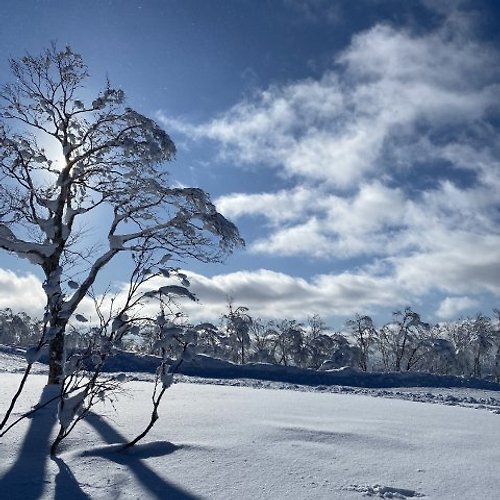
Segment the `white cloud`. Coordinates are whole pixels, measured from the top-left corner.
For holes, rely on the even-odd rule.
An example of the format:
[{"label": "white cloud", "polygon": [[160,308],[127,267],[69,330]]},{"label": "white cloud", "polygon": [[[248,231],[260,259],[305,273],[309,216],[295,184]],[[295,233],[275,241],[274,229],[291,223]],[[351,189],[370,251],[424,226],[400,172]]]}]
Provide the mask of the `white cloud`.
[{"label": "white cloud", "polygon": [[428,192],[413,200],[405,198],[401,189],[388,187],[376,182],[362,186],[351,196],[337,196],[317,190],[309,196],[297,190],[277,192],[274,198],[272,193],[246,196],[242,194],[225,198],[231,217],[245,213],[267,215],[277,227],[266,236],[262,236],[249,244],[250,252],[286,256],[309,256],[327,259],[349,258],[358,256],[375,257],[375,262],[389,263],[390,274],[402,289],[410,289],[422,295],[434,289],[452,293],[489,292],[500,296],[500,237],[496,235],[496,211],[491,209],[497,197],[493,189],[480,186],[474,189],[463,190],[449,182],[442,183],[440,187]]},{"label": "white cloud", "polygon": [[401,191],[397,188],[390,189],[377,182],[364,184],[351,196],[340,196],[324,192],[320,187],[314,190],[299,188],[289,191],[245,195],[241,193],[224,197],[218,203],[223,212],[227,209],[230,217],[237,218],[242,215],[257,214],[267,217],[277,228],[267,237],[261,237],[250,245],[250,250],[259,253],[283,255],[309,255],[317,257],[350,257],[358,255],[387,252],[387,245],[393,244],[394,234],[384,232],[383,229],[398,228],[406,223],[406,201]]},{"label": "white cloud", "polygon": [[[18,274],[10,270],[0,268],[0,309],[9,308],[18,312],[24,312],[34,318],[42,319],[45,310],[46,296],[42,286],[42,282],[38,277],[31,273],[23,274]],[[82,314],[92,322],[97,322],[98,320],[93,301],[88,297],[84,297],[77,311]]]},{"label": "white cloud", "polygon": [[[379,308],[392,309],[416,303],[422,282],[426,288],[426,280],[420,281],[424,266],[421,262],[408,261],[400,264],[405,270],[415,271],[402,276],[396,268],[388,272],[383,262],[350,272],[320,274],[309,279],[264,269],[236,272],[208,277],[197,273],[187,272],[192,290],[200,300],[196,303],[186,300],[178,301],[182,311],[186,313],[191,321],[216,321],[226,310],[228,299],[233,299],[236,304],[248,306],[252,315],[266,319],[292,318],[302,320],[315,313],[328,317],[344,318],[352,316],[356,313],[370,314],[376,312]],[[40,317],[45,303],[40,281],[33,275],[18,276],[11,271],[0,270],[0,283],[4,292],[0,295],[0,306],[26,312],[34,317]],[[475,299],[463,296],[445,298],[436,312],[437,317],[444,319],[453,318],[462,311],[473,308],[479,305]],[[79,309],[79,313],[87,317],[91,323],[97,319],[91,300],[86,298]],[[464,291],[468,286],[460,288],[455,285],[462,280],[468,280],[470,276],[465,275],[462,268],[460,275],[455,278],[449,289],[451,293]],[[144,303],[140,315],[154,315],[157,311],[154,303]],[[116,307],[125,296],[126,284],[117,284]],[[443,271],[434,267],[431,259],[429,272],[436,273],[439,280]],[[453,264],[443,272],[452,274],[461,267],[453,268]],[[161,281],[149,283],[153,288],[165,283]],[[104,309],[109,303],[109,297],[103,304]],[[469,279],[468,284],[473,287]]]},{"label": "white cloud", "polygon": [[[500,295],[500,249],[498,191],[500,187],[500,140],[493,120],[500,112],[500,71],[498,50],[476,38],[474,13],[461,10],[462,2],[444,2],[425,2],[443,21],[434,31],[418,31],[380,24],[355,36],[322,77],[272,86],[243,101],[203,125],[194,125],[161,117],[165,123],[196,138],[216,141],[225,157],[238,164],[258,164],[265,168],[273,168],[297,182],[295,187],[267,193],[233,193],[216,200],[222,212],[232,218],[257,215],[268,220],[257,239],[248,243],[251,252],[276,256],[302,256],[334,260],[365,257],[363,271],[329,277],[326,284],[334,288],[347,279],[346,297],[367,285],[377,291],[385,305],[393,300],[392,289],[405,296],[422,296],[435,289],[450,295],[441,312],[460,304],[452,296],[485,293]],[[314,296],[319,277],[307,282],[309,296]],[[387,289],[390,297],[382,299]],[[386,287],[378,288],[386,280]]]},{"label": "white cloud", "polygon": [[456,234],[443,234],[439,231],[429,231],[426,244],[433,246],[431,251],[416,252],[408,256],[398,256],[390,259],[395,269],[394,275],[398,282],[414,289],[416,293],[423,294],[433,289],[437,289],[451,293],[473,293],[490,292],[500,297],[500,255],[498,251],[500,243],[500,237],[493,235],[489,237],[482,236],[478,239],[474,239],[474,235],[468,233]]},{"label": "white cloud", "polygon": [[236,105],[210,122],[196,126],[159,116],[165,124],[197,138],[206,138],[218,141],[225,156],[240,163],[261,163],[274,167],[289,175],[298,175],[307,179],[325,181],[334,186],[345,188],[364,178],[385,172],[390,175],[394,166],[383,161],[389,149],[404,150],[401,138],[410,139],[418,126],[420,135],[438,131],[448,131],[454,127],[466,129],[499,108],[499,85],[498,52],[464,34],[464,30],[452,31],[458,25],[449,18],[437,31],[416,35],[407,30],[380,24],[354,36],[351,43],[336,59],[336,66],[317,80],[309,79],[280,86],[273,86]]},{"label": "white cloud", "polygon": [[441,319],[444,320],[456,319],[463,311],[471,310],[471,309],[479,307],[479,302],[476,300],[466,296],[461,296],[457,297],[447,297],[443,300],[441,302],[436,312],[436,316]]},{"label": "white cloud", "polygon": [[275,254],[283,256],[302,255],[307,255],[315,257],[323,257],[331,254],[332,249],[331,241],[323,231],[323,224],[314,217],[303,223],[297,224],[287,228],[278,230],[268,238],[259,239],[252,243],[250,248],[252,252],[260,253]]},{"label": "white cloud", "polygon": [[228,298],[234,299],[235,303],[249,307],[252,314],[265,318],[293,318],[301,320],[314,313],[320,314],[326,317],[332,315],[349,316],[361,311],[368,312],[377,306],[396,307],[408,304],[411,293],[396,286],[392,280],[385,277],[372,276],[365,272],[319,275],[309,280],[265,269],[260,269],[255,271],[243,271],[210,277],[189,273],[192,289],[200,299],[200,304],[185,303],[184,308],[193,320],[215,319],[224,313]]},{"label": "white cloud", "polygon": [[[252,315],[268,319],[292,318],[302,320],[315,313],[328,317],[332,315],[349,316],[361,311],[368,312],[377,306],[395,307],[407,304],[407,299],[412,295],[405,291],[394,287],[394,283],[383,277],[372,276],[366,272],[318,275],[309,280],[287,274],[264,269],[251,271],[241,271],[209,277],[198,273],[186,272],[191,283],[190,290],[195,293],[199,301],[176,300],[182,312],[187,314],[190,321],[217,321],[226,311],[228,300],[233,300],[237,304],[249,307]],[[85,301],[78,310],[91,321],[95,321],[95,313],[91,301]],[[114,300],[115,307],[119,307],[125,298],[127,285],[119,283]],[[156,302],[145,302],[141,307],[141,316],[157,315]],[[164,280],[159,280],[148,283],[150,287],[154,288],[164,284]],[[108,297],[103,304],[104,311],[110,304]]]},{"label": "white cloud", "polygon": [[300,186],[292,190],[283,190],[271,193],[255,193],[251,194],[243,193],[233,193],[228,195],[222,196],[214,201],[219,211],[229,218],[237,218],[247,215],[259,215],[264,216],[274,224],[280,224],[286,222],[303,219],[304,214],[314,210],[321,204],[321,200],[312,188]]},{"label": "white cloud", "polygon": [[41,318],[43,314],[46,301],[41,282],[37,277],[32,274],[18,275],[12,271],[0,268],[0,309],[7,308],[20,312],[25,312],[31,316]]}]

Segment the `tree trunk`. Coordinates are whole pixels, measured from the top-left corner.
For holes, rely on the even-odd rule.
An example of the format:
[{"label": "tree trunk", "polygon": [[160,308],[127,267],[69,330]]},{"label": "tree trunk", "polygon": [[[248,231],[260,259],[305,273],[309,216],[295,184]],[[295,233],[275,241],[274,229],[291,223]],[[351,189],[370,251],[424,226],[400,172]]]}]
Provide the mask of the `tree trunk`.
[{"label": "tree trunk", "polygon": [[63,374],[64,341],[64,330],[60,330],[57,334],[50,342],[49,347],[49,367],[48,384],[59,384],[62,382]]},{"label": "tree trunk", "polygon": [[477,353],[474,359],[473,373],[473,377],[480,378],[481,376],[481,362],[480,355],[481,354]]},{"label": "tree trunk", "polygon": [[242,340],[241,345],[241,364],[245,364],[245,347],[244,340]]}]

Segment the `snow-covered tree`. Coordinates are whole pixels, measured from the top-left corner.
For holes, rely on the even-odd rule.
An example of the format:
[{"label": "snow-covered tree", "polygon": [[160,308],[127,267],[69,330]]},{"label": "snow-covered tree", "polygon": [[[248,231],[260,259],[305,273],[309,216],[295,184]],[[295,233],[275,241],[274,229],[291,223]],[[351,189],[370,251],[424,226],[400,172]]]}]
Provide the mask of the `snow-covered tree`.
[{"label": "snow-covered tree", "polygon": [[197,325],[196,332],[196,351],[215,358],[224,358],[224,333],[219,330],[214,324],[206,322]]},{"label": "snow-covered tree", "polygon": [[32,318],[24,312],[15,313],[9,308],[0,310],[0,343],[15,345],[19,347],[28,347],[32,345],[35,339],[37,339],[40,333],[40,322]]},{"label": "snow-covered tree", "polygon": [[0,248],[27,260],[43,270],[46,305],[42,338],[37,348],[49,343],[49,383],[60,383],[63,371],[64,334],[70,318],[87,319],[75,312],[103,269],[117,255],[142,251],[152,255],[170,253],[169,259],[191,258],[204,262],[219,261],[236,246],[242,244],[236,227],[217,212],[208,195],[200,189],[177,187],[170,182],[165,164],[174,158],[175,147],[169,136],[152,120],[126,106],[124,92],[108,84],[94,98],[90,98],[87,67],[81,57],[70,48],[59,50],[54,45],[38,56],[28,55],[10,62],[14,79],[1,88],[0,97]]},{"label": "snow-covered tree", "polygon": [[295,320],[289,320],[285,319],[280,321],[271,321],[270,326],[271,330],[270,334],[273,342],[273,354],[276,361],[280,364],[287,366],[293,365],[300,366],[307,357],[307,352],[304,346],[304,330],[302,325]]},{"label": "snow-covered tree", "polygon": [[253,320],[250,326],[251,350],[252,348],[251,361],[270,363],[275,362],[273,351],[273,333],[272,326],[268,323],[259,318]]},{"label": "snow-covered tree", "polygon": [[323,368],[328,367],[328,369],[335,368],[350,367],[354,367],[359,364],[360,350],[356,345],[352,345],[346,337],[340,333],[336,333],[331,336],[333,343],[332,350],[328,359],[323,362]]},{"label": "snow-covered tree", "polygon": [[230,350],[232,361],[244,364],[247,360],[247,354],[250,344],[250,338],[249,331],[252,323],[252,319],[248,312],[248,308],[243,306],[233,307],[233,303],[229,302],[228,307],[228,311],[222,318],[224,325],[224,329],[228,346]]},{"label": "snow-covered tree", "polygon": [[[455,374],[459,373],[457,369],[458,364],[454,346],[451,340],[434,335],[424,342],[423,349],[424,354],[421,358],[417,366],[418,370],[432,373],[447,374]],[[441,328],[435,328],[435,329],[439,335]]]},{"label": "snow-covered tree", "polygon": [[495,348],[496,329],[493,325],[490,319],[482,314],[478,314],[475,318],[467,318],[452,322],[446,325],[447,335],[454,346],[457,364],[459,373],[468,376],[481,377],[485,368],[493,361],[493,365],[488,366],[493,373],[495,370],[494,364]]},{"label": "snow-covered tree", "polygon": [[426,341],[429,339],[430,325],[422,321],[420,315],[408,307],[403,311],[397,311],[393,313],[393,321],[383,326],[378,333],[378,345],[382,355],[384,366],[386,370],[390,369],[395,371],[410,370],[416,365],[425,352]]},{"label": "snow-covered tree", "polygon": [[370,350],[374,343],[377,335],[376,329],[370,316],[356,314],[355,318],[347,321],[346,324],[347,331],[353,336],[359,349],[359,365],[362,371],[368,371],[368,362]]},{"label": "snow-covered tree", "polygon": [[335,346],[335,342],[331,335],[326,333],[327,327],[325,323],[317,313],[307,318],[307,325],[304,336],[305,349],[307,353],[307,358],[305,366],[316,369],[320,367],[325,360],[328,360]]},{"label": "snow-covered tree", "polygon": [[478,314],[472,323],[472,329],[473,333],[472,338],[473,362],[473,377],[481,377],[483,368],[484,359],[487,355],[494,345],[494,335],[490,318],[485,316],[482,314]]},{"label": "snow-covered tree", "polygon": [[493,371],[496,382],[500,382],[500,309],[494,308],[494,313],[496,317],[494,321],[492,321],[492,333],[493,341],[495,349],[494,360],[494,369]]}]

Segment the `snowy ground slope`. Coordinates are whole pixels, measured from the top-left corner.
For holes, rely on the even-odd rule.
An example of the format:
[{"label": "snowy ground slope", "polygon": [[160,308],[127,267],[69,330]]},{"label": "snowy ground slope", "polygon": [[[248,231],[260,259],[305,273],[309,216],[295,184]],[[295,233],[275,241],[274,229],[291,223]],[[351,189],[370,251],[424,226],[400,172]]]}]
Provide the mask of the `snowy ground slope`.
[{"label": "snowy ground slope", "polygon": [[[149,417],[151,373],[129,373],[126,391],[115,404],[102,407],[101,417],[93,416],[79,426],[65,443],[57,460],[47,459],[47,450],[55,431],[55,409],[42,411],[30,420],[25,420],[0,440],[0,498],[13,499],[57,498],[148,499],[360,499],[365,497],[451,499],[496,499],[500,490],[500,415],[500,394],[496,391],[466,387],[386,387],[355,387],[332,385],[300,385],[276,381],[178,376],[176,384],[167,392],[156,427],[136,449],[124,454],[116,446],[141,431]],[[25,363],[22,352],[3,347],[0,351],[0,416],[10,400]],[[38,401],[44,386],[46,366],[37,363],[16,415],[20,415]],[[423,405],[400,399],[420,401]]]},{"label": "snowy ground slope", "polygon": [[[8,372],[13,373],[25,371],[26,365],[25,350],[0,344],[0,372]],[[34,363],[32,369],[32,373],[44,373],[47,371],[47,367],[40,363]]]},{"label": "snowy ground slope", "polygon": [[[259,363],[248,364],[243,366],[198,354],[192,363],[185,363],[181,366],[183,373],[176,375],[176,382],[240,386],[261,388],[370,395],[376,397],[395,398],[421,402],[463,406],[491,411],[500,414],[500,385],[483,379],[467,379],[459,377],[434,375],[416,372],[398,373],[364,373],[351,369],[332,370],[324,372],[312,370]],[[156,356],[141,356],[124,352],[119,352],[106,363],[110,372],[128,372],[131,378],[138,380],[153,380],[159,361]],[[24,350],[0,345],[0,371],[7,371],[13,373],[24,371],[26,364]],[[47,367],[40,363],[34,363],[32,373],[46,373]]]},{"label": "snowy ground slope", "polygon": [[[55,498],[64,499],[156,498],[179,499],[357,499],[370,494],[392,498],[423,498],[496,499],[500,490],[500,428],[498,415],[464,408],[354,395],[178,383],[169,390],[158,423],[143,444],[125,454],[117,450],[116,445],[141,430],[146,421],[150,386],[147,382],[134,381],[126,384],[129,396],[118,399],[115,412],[109,405],[101,417],[93,417],[79,426],[64,445],[59,459],[52,461],[45,456],[50,436],[54,434],[54,411],[40,412],[37,417],[24,422],[1,440],[0,484],[9,499]],[[18,374],[1,373],[0,378],[1,409],[19,378]],[[27,407],[36,401],[46,378],[36,374],[32,379],[22,406]]]}]

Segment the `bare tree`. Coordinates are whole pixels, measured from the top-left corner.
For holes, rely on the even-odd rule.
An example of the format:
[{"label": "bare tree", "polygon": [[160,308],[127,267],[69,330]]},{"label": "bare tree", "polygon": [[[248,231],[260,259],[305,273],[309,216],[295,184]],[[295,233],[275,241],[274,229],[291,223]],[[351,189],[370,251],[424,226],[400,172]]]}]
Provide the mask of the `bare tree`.
[{"label": "bare tree", "polygon": [[271,335],[273,344],[273,351],[274,357],[277,362],[286,366],[293,365],[301,365],[306,355],[306,351],[304,345],[304,330],[302,325],[295,320],[284,320],[270,322]]},{"label": "bare tree", "polygon": [[249,331],[252,323],[252,319],[248,312],[248,308],[243,306],[233,307],[232,301],[229,301],[227,314],[223,315],[223,319],[225,326],[226,335],[230,345],[233,361],[243,364],[247,361],[247,351],[250,345],[250,338]]},{"label": "bare tree", "polygon": [[494,345],[494,334],[492,330],[490,318],[485,316],[482,314],[478,314],[472,322],[472,329],[473,333],[472,338],[473,360],[473,377],[482,377],[483,361],[487,354]]},{"label": "bare tree", "polygon": [[[220,214],[202,189],[174,187],[169,183],[165,162],[174,159],[175,147],[169,136],[152,120],[126,106],[124,92],[107,84],[94,100],[87,100],[83,89],[88,78],[87,68],[81,57],[68,47],[59,51],[54,45],[39,56],[27,55],[10,63],[14,79],[0,90],[0,248],[28,260],[43,270],[46,305],[40,348],[49,343],[49,384],[56,384],[62,381],[64,334],[69,321],[105,266],[117,255],[134,252],[167,252],[176,259],[191,258],[204,262],[219,261],[236,246],[242,244],[236,227]],[[92,217],[98,217],[99,227],[92,226]],[[85,225],[92,227],[92,231],[84,231]]]},{"label": "bare tree", "polygon": [[317,369],[321,366],[323,362],[329,358],[335,346],[335,342],[331,335],[326,334],[327,326],[320,316],[317,314],[307,317],[307,326],[304,337],[305,348],[307,353],[307,361],[306,366]]},{"label": "bare tree", "polygon": [[430,325],[422,321],[419,314],[415,312],[408,306],[404,311],[397,311],[393,313],[394,322],[384,325],[378,333],[378,342],[384,364],[385,370],[392,369],[399,371],[404,370],[408,371],[412,369],[419,360],[423,354],[430,329]]},{"label": "bare tree", "polygon": [[368,361],[370,350],[375,341],[377,334],[376,328],[374,326],[372,318],[369,316],[356,314],[355,318],[346,322],[346,326],[348,331],[354,338],[359,349],[359,365],[362,371],[368,371]]}]

